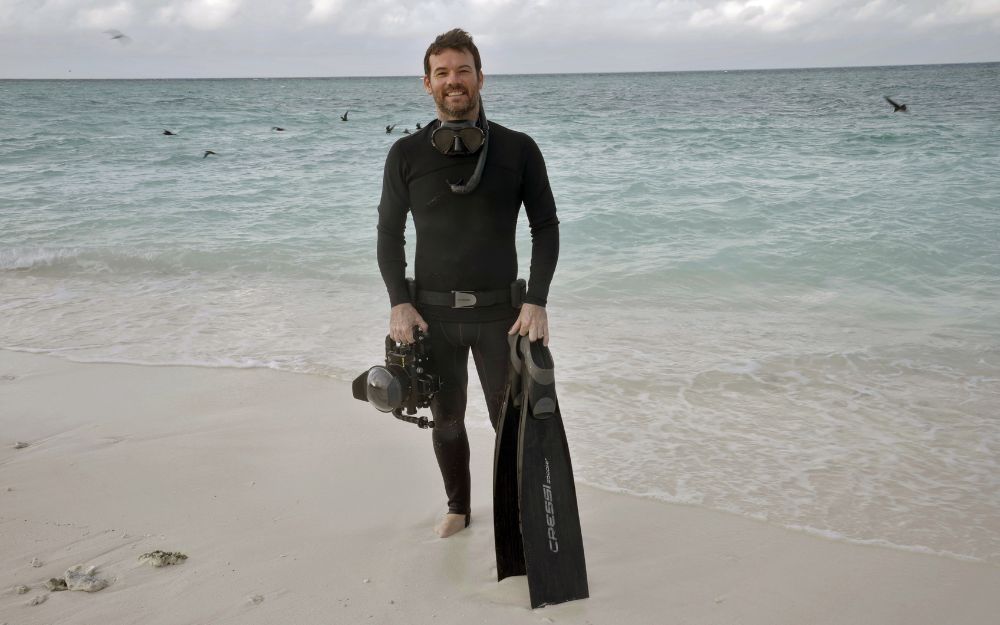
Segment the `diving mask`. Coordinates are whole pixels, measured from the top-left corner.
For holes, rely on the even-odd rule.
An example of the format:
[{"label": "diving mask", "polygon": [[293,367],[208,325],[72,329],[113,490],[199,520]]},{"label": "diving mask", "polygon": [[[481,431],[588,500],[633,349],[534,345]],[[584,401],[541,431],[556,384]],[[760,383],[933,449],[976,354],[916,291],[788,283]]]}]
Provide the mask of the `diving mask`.
[{"label": "diving mask", "polygon": [[440,124],[438,128],[434,130],[431,136],[432,143],[437,150],[447,156],[469,155],[477,153],[486,141],[486,133],[471,121],[445,121]]}]

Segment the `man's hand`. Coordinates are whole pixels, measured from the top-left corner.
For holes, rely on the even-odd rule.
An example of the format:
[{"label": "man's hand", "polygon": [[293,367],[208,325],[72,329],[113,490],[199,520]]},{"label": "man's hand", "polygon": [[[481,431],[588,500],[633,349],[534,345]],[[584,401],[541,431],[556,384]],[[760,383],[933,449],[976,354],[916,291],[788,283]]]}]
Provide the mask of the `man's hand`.
[{"label": "man's hand", "polygon": [[428,325],[412,304],[408,303],[404,303],[391,307],[389,335],[394,340],[398,342],[410,344],[414,342],[414,338],[412,328],[418,325],[423,332],[428,332]]},{"label": "man's hand", "polygon": [[530,341],[534,341],[540,338],[543,340],[543,345],[548,346],[549,342],[549,336],[546,310],[544,307],[527,303],[523,303],[518,318],[508,332],[509,336],[517,333],[523,336],[528,336]]}]

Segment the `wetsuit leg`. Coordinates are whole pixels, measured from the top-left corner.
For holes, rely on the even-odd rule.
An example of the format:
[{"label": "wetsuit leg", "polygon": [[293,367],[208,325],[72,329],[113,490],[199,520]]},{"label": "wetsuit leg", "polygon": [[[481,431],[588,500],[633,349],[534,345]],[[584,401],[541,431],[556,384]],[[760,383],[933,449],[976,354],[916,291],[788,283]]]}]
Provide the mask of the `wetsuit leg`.
[{"label": "wetsuit leg", "polygon": [[430,405],[435,424],[432,432],[433,446],[443,479],[448,500],[449,514],[470,514],[470,504],[471,478],[469,468],[469,444],[464,422],[467,401],[468,367],[469,346],[463,339],[463,324],[431,321],[429,327],[432,366],[441,380],[441,389],[434,397]]},{"label": "wetsuit leg", "polygon": [[467,402],[468,356],[471,347],[486,401],[490,419],[495,429],[497,425],[507,378],[509,344],[507,340],[507,332],[514,320],[513,316],[506,320],[474,323],[429,322],[431,355],[434,369],[441,378],[442,387],[432,400],[431,409],[435,423],[432,435],[435,453],[442,475],[448,500],[449,513],[469,515],[471,494],[470,453],[467,431],[464,422]]},{"label": "wetsuit leg", "polygon": [[506,388],[509,363],[509,345],[507,333],[516,318],[513,314],[510,319],[476,324],[479,328],[476,339],[471,348],[487,405],[490,421],[496,431]]}]

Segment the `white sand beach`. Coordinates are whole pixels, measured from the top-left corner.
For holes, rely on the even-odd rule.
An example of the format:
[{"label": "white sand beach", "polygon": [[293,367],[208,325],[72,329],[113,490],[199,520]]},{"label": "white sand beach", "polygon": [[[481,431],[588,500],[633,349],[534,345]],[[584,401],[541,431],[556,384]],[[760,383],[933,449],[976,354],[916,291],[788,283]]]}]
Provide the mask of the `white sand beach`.
[{"label": "white sand beach", "polygon": [[[426,624],[611,623],[967,625],[996,624],[1000,610],[1000,568],[987,564],[830,540],[707,509],[671,505],[578,486],[591,598],[531,611],[524,577],[496,582],[491,505],[492,441],[487,431],[473,430],[473,522],[469,529],[442,541],[431,532],[445,502],[428,434],[352,400],[346,383],[322,377],[270,371],[75,363],[49,356],[0,351],[0,625],[77,624],[211,625],[370,623]],[[99,592],[47,591],[44,583],[80,563],[112,582]],[[187,561],[155,569],[137,556],[158,549],[184,552]]]}]

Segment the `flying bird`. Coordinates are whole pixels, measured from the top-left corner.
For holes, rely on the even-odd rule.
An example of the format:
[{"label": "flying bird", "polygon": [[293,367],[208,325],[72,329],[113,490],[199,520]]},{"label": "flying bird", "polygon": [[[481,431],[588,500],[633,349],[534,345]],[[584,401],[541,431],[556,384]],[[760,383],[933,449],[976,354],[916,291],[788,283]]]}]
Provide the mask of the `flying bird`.
[{"label": "flying bird", "polygon": [[890,98],[888,96],[884,96],[885,100],[894,107],[893,112],[908,112],[906,103],[900,104],[894,101]]},{"label": "flying bird", "polygon": [[343,121],[348,121],[348,115],[349,111],[345,111],[345,113],[339,118]]},{"label": "flying bird", "polygon": [[408,135],[410,134],[410,130],[408,128],[404,128],[403,133]]},{"label": "flying bird", "polygon": [[277,131],[285,131],[285,128],[280,127],[276,126],[274,126],[273,125],[272,130]]},{"label": "flying bird", "polygon": [[396,124],[391,124],[393,125],[388,125],[385,127],[385,131],[387,134],[391,133],[394,128],[395,128]]},{"label": "flying bird", "polygon": [[169,130],[164,129],[162,133],[163,135],[172,136],[177,136],[178,133],[175,133]]},{"label": "flying bird", "polygon": [[207,150],[204,152],[203,159],[208,157],[210,155],[216,155],[218,154],[211,150]]},{"label": "flying bird", "polygon": [[120,31],[114,29],[110,29],[103,32],[109,36],[111,40],[118,40],[122,45],[127,44],[131,42],[131,38],[126,35]]}]

